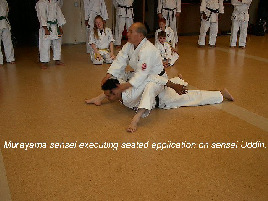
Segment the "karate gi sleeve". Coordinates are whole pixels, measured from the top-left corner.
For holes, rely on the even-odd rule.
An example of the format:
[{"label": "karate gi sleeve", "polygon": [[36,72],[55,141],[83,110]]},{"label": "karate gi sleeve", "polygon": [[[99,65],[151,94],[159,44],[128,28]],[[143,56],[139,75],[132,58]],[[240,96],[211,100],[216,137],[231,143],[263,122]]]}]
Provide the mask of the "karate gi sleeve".
[{"label": "karate gi sleeve", "polygon": [[252,1],[253,0],[242,0],[242,3],[250,5]]},{"label": "karate gi sleeve", "polygon": [[105,0],[101,0],[101,14],[103,19],[106,20],[108,19],[108,15],[105,2],[103,1]]},{"label": "karate gi sleeve", "polygon": [[107,72],[108,73],[112,75],[117,78],[118,78],[124,74],[125,74],[125,69],[128,64],[128,60],[129,60],[128,54],[129,44],[127,43],[128,44],[124,45],[122,49],[121,49],[116,57],[116,58],[111,65]]},{"label": "karate gi sleeve", "polygon": [[43,2],[38,2],[36,5],[36,9],[39,21],[41,27],[46,26],[47,26],[47,19],[46,8],[46,4],[42,3]]},{"label": "karate gi sleeve", "polygon": [[163,0],[158,0],[157,14],[162,13]]},{"label": "karate gi sleeve", "polygon": [[170,44],[166,43],[166,48],[167,58],[170,59],[172,58],[172,53],[171,49]]},{"label": "karate gi sleeve", "polygon": [[94,35],[94,30],[92,31],[91,32],[89,36],[89,42],[87,43],[91,44],[95,44],[96,46],[97,40]]},{"label": "karate gi sleeve", "polygon": [[224,9],[223,0],[219,0],[219,13],[223,14],[224,13]]},{"label": "karate gi sleeve", "polygon": [[[160,52],[156,51],[158,52],[151,51],[146,48],[142,49],[139,54],[139,59],[137,64],[137,68],[134,75],[129,81],[130,84],[134,87],[138,87],[142,84],[144,83],[144,82],[148,77],[151,72],[151,70],[154,66],[153,65],[153,60],[156,59],[156,54]],[[160,54],[159,57],[160,59]]]},{"label": "karate gi sleeve", "polygon": [[206,8],[206,0],[202,0],[201,3],[200,9],[200,13],[205,12]]},{"label": "karate gi sleeve", "polygon": [[176,0],[176,12],[182,13],[181,12],[181,0]]},{"label": "karate gi sleeve", "polygon": [[118,4],[116,0],[113,0],[113,4],[116,9],[118,5]]},{"label": "karate gi sleeve", "polygon": [[57,18],[58,24],[59,26],[63,26],[66,22],[66,21],[63,14],[59,5],[57,5]]}]

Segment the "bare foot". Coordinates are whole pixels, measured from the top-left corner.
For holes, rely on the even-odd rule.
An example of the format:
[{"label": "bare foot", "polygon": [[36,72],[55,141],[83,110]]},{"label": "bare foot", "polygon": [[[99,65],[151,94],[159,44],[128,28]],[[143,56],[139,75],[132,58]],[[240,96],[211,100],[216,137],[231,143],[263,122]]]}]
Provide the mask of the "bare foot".
[{"label": "bare foot", "polygon": [[137,130],[137,126],[139,119],[138,120],[134,117],[132,120],[130,125],[128,126],[127,131],[127,132],[131,132],[132,133],[136,131]]},{"label": "bare foot", "polygon": [[48,67],[48,63],[44,62],[42,62],[40,67],[42,68],[40,69],[47,69]]},{"label": "bare foot", "polygon": [[65,64],[59,60],[56,60],[55,63],[55,65],[60,65],[64,66]]},{"label": "bare foot", "polygon": [[181,79],[183,79],[183,78],[182,74],[180,74],[177,76]]},{"label": "bare foot", "polygon": [[215,48],[217,46],[215,45],[209,45],[210,48]]},{"label": "bare foot", "polygon": [[15,64],[15,61],[10,61],[12,62],[7,62],[10,64]]},{"label": "bare foot", "polygon": [[204,45],[198,45],[198,48],[204,48],[206,46]]},{"label": "bare foot", "polygon": [[234,98],[233,97],[225,87],[221,92],[221,93],[225,99],[232,101],[234,101]]}]

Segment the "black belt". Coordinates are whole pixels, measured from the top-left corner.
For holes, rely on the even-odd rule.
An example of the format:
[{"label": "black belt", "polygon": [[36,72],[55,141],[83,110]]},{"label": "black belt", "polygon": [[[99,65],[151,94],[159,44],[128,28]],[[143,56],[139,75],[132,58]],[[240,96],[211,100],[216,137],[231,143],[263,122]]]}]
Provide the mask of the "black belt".
[{"label": "black belt", "polygon": [[[123,8],[124,8],[127,15],[127,10],[129,9],[133,9],[133,6],[123,6],[119,4],[118,3],[118,7]],[[133,13],[132,14],[132,18],[134,18]]]},{"label": "black belt", "polygon": [[165,71],[165,69],[164,69],[157,75],[161,76],[164,75]]},{"label": "black belt", "polygon": [[158,94],[155,98],[156,104],[155,103],[155,108],[158,108],[159,106],[159,98]]},{"label": "black belt", "polygon": [[[175,16],[175,12],[174,11],[177,9],[175,8],[172,9],[168,8],[161,8],[168,11],[172,11],[173,13],[172,14],[172,20],[173,20]],[[170,19],[169,12],[168,13],[167,20],[169,20]]]},{"label": "black belt", "polygon": [[212,9],[207,7],[205,8],[214,13],[219,13],[219,9]]}]

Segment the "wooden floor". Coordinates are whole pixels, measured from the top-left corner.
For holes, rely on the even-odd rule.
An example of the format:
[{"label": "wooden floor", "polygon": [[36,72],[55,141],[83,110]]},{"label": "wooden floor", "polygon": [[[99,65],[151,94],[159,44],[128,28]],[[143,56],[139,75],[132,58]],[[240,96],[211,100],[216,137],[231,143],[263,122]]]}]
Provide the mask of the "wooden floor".
[{"label": "wooden floor", "polygon": [[[188,107],[170,110],[157,109],[151,112],[150,116],[141,120],[137,133],[131,134],[125,131],[135,112],[118,103],[107,103],[100,107],[84,104],[84,99],[101,94],[100,81],[105,75],[109,65],[93,66],[85,52],[85,45],[63,45],[63,59],[65,66],[56,66],[51,62],[48,70],[40,70],[38,62],[38,48],[16,48],[16,65],[5,64],[0,70],[0,110],[1,114],[0,129],[0,201],[12,201],[97,200],[154,200],[205,201],[209,200],[228,201],[268,201],[268,195],[268,102],[268,35],[264,37],[249,36],[246,49],[229,49],[229,36],[218,37],[216,48],[197,48],[197,36],[181,37],[179,49],[180,59],[175,65],[167,70],[169,77],[173,77],[181,73],[193,88],[210,90],[227,88],[235,98],[235,102],[224,102],[216,106]],[[95,149],[91,144],[86,148],[84,143],[95,143]],[[101,144],[110,145],[110,148],[102,148]]]}]

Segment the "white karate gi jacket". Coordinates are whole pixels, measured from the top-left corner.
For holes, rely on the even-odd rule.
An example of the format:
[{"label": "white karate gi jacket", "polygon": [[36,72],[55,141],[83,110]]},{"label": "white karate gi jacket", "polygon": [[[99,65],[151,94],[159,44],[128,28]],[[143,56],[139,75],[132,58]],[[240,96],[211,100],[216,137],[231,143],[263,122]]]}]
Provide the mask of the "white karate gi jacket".
[{"label": "white karate gi jacket", "polygon": [[98,49],[109,49],[109,46],[111,42],[114,42],[113,35],[111,29],[106,27],[101,34],[100,30],[98,30],[98,33],[99,39],[95,38],[94,33],[94,31],[92,31],[90,36],[89,43],[90,44],[95,44]]},{"label": "white karate gi jacket", "polygon": [[166,42],[163,44],[160,43],[160,42],[155,45],[156,47],[160,52],[160,54],[162,58],[162,60],[167,60],[170,65],[170,66],[174,65],[174,64],[179,57],[179,56],[176,52],[172,52],[170,44]]},{"label": "white karate gi jacket", "polygon": [[158,15],[160,13],[162,13],[163,16],[167,16],[167,15],[169,11],[164,9],[164,8],[171,9],[175,9],[175,11],[180,13],[181,11],[181,0],[158,0],[158,4],[157,11]]},{"label": "white karate gi jacket", "polygon": [[[40,29],[42,30],[43,28],[41,27],[46,26],[50,31],[50,35],[45,35],[45,30],[41,31],[41,36],[38,37],[41,37],[51,40],[57,39],[59,38],[58,31],[58,26],[63,26],[66,22],[66,21],[62,12],[57,2],[53,0],[50,1],[50,2],[47,0],[40,0],[36,3],[36,7],[37,15],[40,25]],[[55,22],[57,22],[57,24],[52,24],[48,23],[48,21]]]},{"label": "white karate gi jacket", "polygon": [[102,20],[106,20],[108,19],[108,15],[105,2],[103,1],[105,0],[84,0],[85,19],[86,20],[92,19],[93,22],[95,20],[91,18],[95,18],[98,14],[99,15],[104,19]]},{"label": "white karate gi jacket", "polygon": [[[166,35],[166,42],[168,42],[174,49],[176,44],[175,41],[174,32],[170,27],[166,27],[165,29]],[[158,36],[159,32],[163,31],[161,29],[157,29],[155,33],[155,44],[159,43]]]},{"label": "white karate gi jacket", "polygon": [[117,15],[121,17],[128,18],[133,18],[134,14],[132,5],[133,5],[134,0],[113,0],[114,7],[116,8]]},{"label": "white karate gi jacket", "polygon": [[130,43],[126,43],[118,54],[116,58],[113,63],[108,70],[108,73],[119,79],[122,78],[121,76],[125,74],[125,70],[128,64],[132,67],[136,74],[128,81],[132,86],[137,88],[147,79],[149,75],[156,75],[160,74],[163,70],[163,66],[161,57],[159,52],[155,46],[145,37],[141,42],[135,50],[134,45]]},{"label": "white karate gi jacket", "polygon": [[4,19],[0,20],[0,29],[4,29],[6,28],[10,30],[10,26],[7,19],[8,15],[8,4],[6,0],[0,0],[0,17],[6,17],[6,19]]},{"label": "white karate gi jacket", "polygon": [[237,0],[232,0],[231,2],[234,7],[234,10],[232,14],[232,20],[236,20],[239,21],[248,22],[249,20],[249,15],[248,11],[251,3],[253,1],[251,0],[242,0],[242,2],[241,2]]},{"label": "white karate gi jacket", "polygon": [[[224,12],[223,0],[202,0],[200,8],[200,13],[202,13],[204,12],[208,18],[207,21],[214,22],[218,22],[218,14],[219,12],[220,13],[223,14]],[[218,12],[216,13],[210,11],[209,9],[218,10]]]}]

